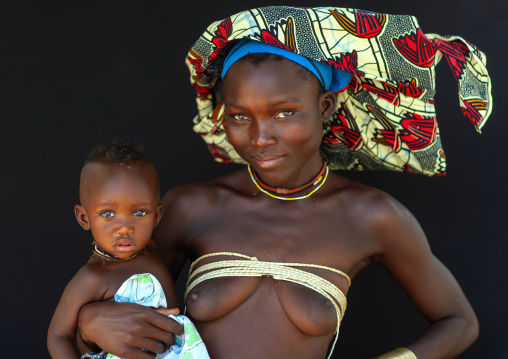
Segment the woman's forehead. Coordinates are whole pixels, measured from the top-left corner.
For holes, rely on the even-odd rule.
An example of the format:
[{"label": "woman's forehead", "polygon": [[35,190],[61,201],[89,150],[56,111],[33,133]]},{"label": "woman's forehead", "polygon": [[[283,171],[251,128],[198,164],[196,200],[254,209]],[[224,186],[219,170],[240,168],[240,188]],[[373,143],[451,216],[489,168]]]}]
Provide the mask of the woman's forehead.
[{"label": "woman's forehead", "polygon": [[223,92],[224,96],[234,94],[238,94],[238,90],[244,90],[248,87],[258,87],[268,91],[272,86],[280,90],[286,89],[290,90],[296,87],[308,87],[308,90],[313,92],[320,88],[320,82],[313,74],[301,66],[287,59],[282,58],[280,59],[267,59],[263,61],[255,63],[244,61],[239,61],[233,65],[226,75],[223,84]]},{"label": "woman's forehead", "polygon": [[[235,73],[251,70],[257,72],[266,71],[274,67],[277,67],[277,73],[283,75],[288,74],[292,76],[298,75],[303,79],[309,79],[313,78],[317,81],[319,81],[315,75],[302,66],[288,59],[277,55],[269,54],[251,54],[240,59],[231,66],[231,70]],[[224,80],[231,77],[228,70]],[[261,56],[266,55],[266,57]]]}]

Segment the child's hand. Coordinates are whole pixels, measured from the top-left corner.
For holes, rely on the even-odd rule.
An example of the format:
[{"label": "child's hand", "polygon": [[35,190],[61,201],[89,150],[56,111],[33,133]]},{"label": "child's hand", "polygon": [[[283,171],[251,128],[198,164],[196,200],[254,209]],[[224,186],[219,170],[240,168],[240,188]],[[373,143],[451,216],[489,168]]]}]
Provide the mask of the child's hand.
[{"label": "child's hand", "polygon": [[179,308],[169,308],[160,307],[156,308],[152,308],[159,313],[167,316],[171,315],[175,315],[175,316],[180,314],[180,312]]}]

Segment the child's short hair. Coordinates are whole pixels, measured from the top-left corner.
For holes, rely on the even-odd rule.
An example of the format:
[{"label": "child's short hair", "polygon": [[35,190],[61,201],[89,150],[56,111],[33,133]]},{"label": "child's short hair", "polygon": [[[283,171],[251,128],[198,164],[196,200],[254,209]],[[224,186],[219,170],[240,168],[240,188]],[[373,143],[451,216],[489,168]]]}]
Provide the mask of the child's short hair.
[{"label": "child's short hair", "polygon": [[141,161],[147,163],[151,163],[145,158],[143,146],[131,140],[116,138],[103,144],[95,146],[88,155],[85,160],[85,165],[91,162],[106,162],[124,164],[136,161]]},{"label": "child's short hair", "polygon": [[80,187],[79,191],[80,201],[83,202],[84,196],[84,181],[87,165],[94,162],[97,162],[109,165],[119,164],[120,165],[128,164],[134,162],[141,162],[147,165],[153,173],[155,177],[157,195],[160,196],[159,179],[158,174],[152,163],[145,158],[144,151],[144,147],[132,140],[116,138],[102,144],[94,146],[86,158],[81,172],[80,181]]}]

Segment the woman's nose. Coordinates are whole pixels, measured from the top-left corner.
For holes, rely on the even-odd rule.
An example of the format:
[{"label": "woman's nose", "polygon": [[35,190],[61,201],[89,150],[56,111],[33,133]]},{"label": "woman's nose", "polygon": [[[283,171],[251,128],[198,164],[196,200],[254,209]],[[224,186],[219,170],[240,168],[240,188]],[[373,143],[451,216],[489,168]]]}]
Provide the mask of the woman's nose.
[{"label": "woman's nose", "polygon": [[268,121],[254,121],[251,126],[251,130],[250,141],[252,146],[261,147],[266,147],[276,143],[276,138],[273,131],[272,124]]}]

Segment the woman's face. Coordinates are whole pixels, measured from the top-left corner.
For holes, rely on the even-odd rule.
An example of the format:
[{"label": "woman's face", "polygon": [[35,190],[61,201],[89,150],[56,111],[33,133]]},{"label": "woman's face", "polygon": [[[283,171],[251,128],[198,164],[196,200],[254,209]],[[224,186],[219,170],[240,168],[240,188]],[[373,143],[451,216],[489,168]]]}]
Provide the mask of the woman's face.
[{"label": "woman's face", "polygon": [[256,64],[237,62],[230,68],[224,82],[223,90],[225,109],[225,126],[228,139],[240,156],[251,165],[265,183],[278,187],[291,188],[297,187],[310,180],[318,172],[322,165],[319,149],[323,132],[323,122],[328,120],[334,111],[335,103],[335,96],[329,91],[319,95],[319,83],[317,79],[306,75],[294,64],[287,60],[283,61],[267,61]]}]

